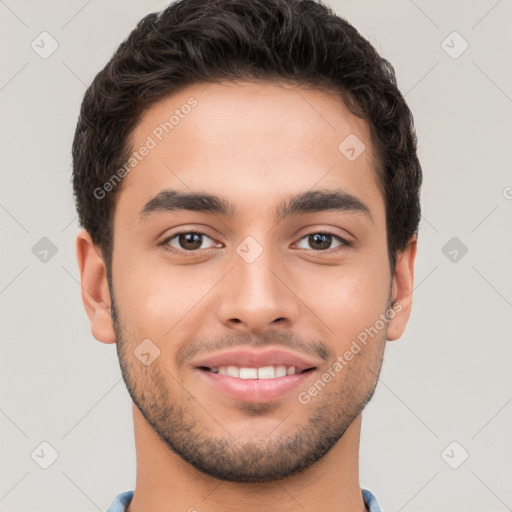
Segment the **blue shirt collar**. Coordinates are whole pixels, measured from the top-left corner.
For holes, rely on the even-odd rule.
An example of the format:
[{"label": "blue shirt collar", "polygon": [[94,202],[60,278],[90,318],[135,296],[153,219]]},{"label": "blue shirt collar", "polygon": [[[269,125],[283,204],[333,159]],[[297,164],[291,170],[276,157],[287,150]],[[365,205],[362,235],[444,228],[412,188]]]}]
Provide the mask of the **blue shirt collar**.
[{"label": "blue shirt collar", "polygon": [[[125,512],[126,506],[129,504],[133,497],[134,491],[126,491],[118,495],[108,509],[107,512]],[[376,498],[370,491],[366,489],[362,489],[363,500],[368,512],[382,512]]]}]

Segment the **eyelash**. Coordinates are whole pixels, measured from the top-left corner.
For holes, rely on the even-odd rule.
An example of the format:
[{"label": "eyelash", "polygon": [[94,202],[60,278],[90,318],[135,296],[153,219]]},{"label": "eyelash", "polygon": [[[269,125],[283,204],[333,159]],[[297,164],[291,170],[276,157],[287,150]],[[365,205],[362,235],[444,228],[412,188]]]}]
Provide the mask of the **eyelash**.
[{"label": "eyelash", "polygon": [[[197,255],[200,251],[205,251],[209,252],[215,248],[210,248],[202,250],[201,249],[188,251],[177,249],[168,245],[169,242],[180,235],[193,234],[204,236],[217,243],[215,240],[204,233],[193,229],[178,232],[168,237],[159,244],[166,250],[170,252],[185,256],[185,257]],[[313,252],[321,254],[330,254],[334,252],[345,250],[352,247],[352,243],[336,234],[328,231],[320,231],[316,232],[312,232],[302,237],[299,241],[312,235],[319,234],[332,236],[343,244],[338,247],[324,250],[315,250],[311,249]]]}]

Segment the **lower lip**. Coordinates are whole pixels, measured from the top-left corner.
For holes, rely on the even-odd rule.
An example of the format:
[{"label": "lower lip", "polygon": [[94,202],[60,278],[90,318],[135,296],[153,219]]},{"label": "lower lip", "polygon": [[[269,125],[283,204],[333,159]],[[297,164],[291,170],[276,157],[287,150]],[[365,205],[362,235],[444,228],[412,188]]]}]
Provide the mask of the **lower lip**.
[{"label": "lower lip", "polygon": [[207,383],[224,394],[232,399],[260,403],[276,400],[282,397],[305,383],[317,370],[311,370],[297,374],[277,378],[267,379],[242,379],[209,371],[198,369],[202,377],[206,379]]}]

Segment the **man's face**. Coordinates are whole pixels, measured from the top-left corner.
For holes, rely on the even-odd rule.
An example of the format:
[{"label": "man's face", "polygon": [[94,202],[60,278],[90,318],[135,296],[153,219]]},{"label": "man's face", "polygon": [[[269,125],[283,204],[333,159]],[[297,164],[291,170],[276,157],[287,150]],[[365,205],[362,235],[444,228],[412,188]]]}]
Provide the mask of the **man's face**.
[{"label": "man's face", "polygon": [[[334,446],[371,397],[376,386],[386,340],[386,328],[380,319],[390,306],[391,278],[387,254],[385,204],[372,166],[375,161],[365,123],[352,114],[338,99],[323,92],[281,86],[240,82],[192,86],[156,104],[146,112],[133,135],[133,151],[145,145],[151,148],[126,177],[118,194],[114,219],[112,278],[117,347],[124,380],[137,407],[165,443],[196,468],[221,479],[248,482],[267,481],[291,475],[310,466]],[[284,353],[267,358],[261,366],[286,366],[297,355],[310,370],[272,379],[290,382],[279,389],[267,379],[247,379],[215,372],[218,365],[236,366],[236,354],[210,366],[200,364],[212,356],[243,348],[253,352],[279,349]],[[294,209],[282,218],[280,205],[288,205],[291,197],[314,191],[342,192],[355,198],[340,209]],[[216,195],[233,209],[224,213],[170,208],[171,193]],[[339,144],[353,133],[367,148],[354,160],[352,151]],[[161,127],[178,108],[178,119],[167,134]],[[361,332],[374,328],[362,344]],[[353,358],[343,357],[350,350]]]}]

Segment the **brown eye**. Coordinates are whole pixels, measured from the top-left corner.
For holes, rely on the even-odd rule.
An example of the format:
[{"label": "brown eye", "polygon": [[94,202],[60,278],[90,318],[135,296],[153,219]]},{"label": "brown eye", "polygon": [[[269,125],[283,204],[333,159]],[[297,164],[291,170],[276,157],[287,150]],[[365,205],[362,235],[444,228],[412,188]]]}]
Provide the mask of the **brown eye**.
[{"label": "brown eye", "polygon": [[[321,232],[310,234],[301,239],[301,243],[305,239],[309,247],[298,247],[302,249],[307,249],[311,248],[315,251],[326,251],[331,249],[335,249],[341,246],[350,246],[350,243],[337,235],[330,233],[326,233]],[[334,247],[332,247],[333,240],[337,240],[339,244]]]},{"label": "brown eye", "polygon": [[191,252],[206,247],[200,247],[206,239],[213,241],[212,239],[205,234],[193,231],[183,232],[177,233],[170,237],[166,239],[163,243],[163,245],[170,246],[170,248],[179,251],[186,251]]},{"label": "brown eye", "polygon": [[182,234],[178,235],[178,243],[180,247],[186,250],[192,250],[199,249],[202,244],[202,235],[195,233],[188,233],[186,234]]},{"label": "brown eye", "polygon": [[314,235],[309,235],[308,240],[312,248],[320,250],[325,250],[329,249],[332,242],[332,236],[325,234],[312,234]]}]

